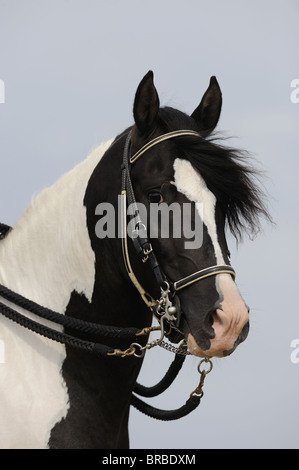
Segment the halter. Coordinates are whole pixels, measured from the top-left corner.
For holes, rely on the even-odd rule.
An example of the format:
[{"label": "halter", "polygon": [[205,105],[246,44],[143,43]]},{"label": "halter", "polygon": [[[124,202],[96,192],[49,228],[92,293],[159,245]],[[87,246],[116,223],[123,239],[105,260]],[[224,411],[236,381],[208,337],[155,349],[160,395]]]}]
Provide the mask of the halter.
[{"label": "halter", "polygon": [[[121,219],[122,249],[124,264],[128,274],[132,282],[138,291],[146,305],[150,308],[159,321],[164,316],[170,325],[182,335],[184,334],[178,329],[179,324],[179,320],[175,315],[180,313],[174,303],[178,306],[177,292],[190,285],[208,277],[220,274],[230,274],[235,279],[236,274],[233,268],[229,265],[223,264],[210,267],[200,270],[174,282],[170,281],[163,272],[160,266],[150,241],[147,236],[147,231],[145,221],[142,221],[137,204],[130,174],[132,165],[151,148],[167,140],[183,136],[200,137],[200,134],[191,130],[180,130],[164,134],[152,140],[146,144],[132,156],[130,156],[131,132],[127,136],[123,154],[122,171],[121,202]],[[129,204],[132,208],[133,215],[129,215],[136,220],[134,234],[132,241],[138,256],[145,263],[149,261],[154,274],[161,291],[161,296],[160,300],[155,300],[142,286],[138,280],[132,268],[129,255],[127,237],[127,207]]]}]

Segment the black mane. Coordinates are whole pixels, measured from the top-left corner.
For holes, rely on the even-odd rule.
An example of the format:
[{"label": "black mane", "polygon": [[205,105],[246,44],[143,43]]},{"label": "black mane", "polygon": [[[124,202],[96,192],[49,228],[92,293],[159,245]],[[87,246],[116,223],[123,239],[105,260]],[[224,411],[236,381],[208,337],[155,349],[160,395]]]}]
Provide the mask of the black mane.
[{"label": "black mane", "polygon": [[[249,156],[247,152],[224,146],[218,144],[219,138],[213,137],[207,139],[192,136],[175,138],[181,157],[187,159],[199,172],[204,179],[209,189],[214,193],[226,216],[227,223],[232,233],[236,239],[241,239],[242,231],[255,235],[260,229],[260,221],[261,215],[270,220],[270,216],[264,204],[264,194],[260,188],[258,182],[259,172],[249,165]],[[188,129],[197,130],[195,121],[187,115],[170,107],[160,108],[159,115],[159,124],[165,132],[181,129]]]}]

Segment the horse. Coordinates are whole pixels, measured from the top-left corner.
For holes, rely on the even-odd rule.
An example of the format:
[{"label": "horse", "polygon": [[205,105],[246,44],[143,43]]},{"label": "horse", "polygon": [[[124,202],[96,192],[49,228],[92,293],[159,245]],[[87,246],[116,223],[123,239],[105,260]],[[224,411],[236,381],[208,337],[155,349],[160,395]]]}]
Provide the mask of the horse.
[{"label": "horse", "polygon": [[[168,320],[173,332],[183,339],[192,355],[204,358],[228,356],[247,337],[249,329],[249,310],[236,285],[225,234],[227,226],[238,240],[244,230],[256,231],[259,227],[260,216],[267,214],[260,190],[255,180],[256,172],[245,160],[244,153],[221,145],[213,132],[221,114],[222,94],[216,77],[212,76],[200,103],[191,115],[170,107],[160,107],[160,99],[154,83],[153,72],[149,71],[137,86],[133,108],[134,124],[113,139],[99,146],[82,162],[35,198],[15,225],[0,242],[0,284],[20,295],[67,318],[126,329],[132,327],[142,330],[152,324],[153,310],[162,292],[169,303]],[[75,448],[119,449],[129,448],[128,422],[131,399],[143,359],[132,346],[127,358],[123,354],[95,355],[36,334],[0,315],[0,338],[6,355],[0,366],[0,413],[1,419],[0,448],[33,448],[70,449]],[[99,222],[105,235],[104,212],[98,204],[108,203],[115,211],[110,223],[118,225],[120,217],[125,225],[135,217],[119,210],[120,193],[124,202],[125,195],[135,208],[140,202],[150,215],[150,208],[175,203],[180,207],[190,206],[191,225],[195,226],[196,216],[201,222],[201,242],[195,247],[185,235],[162,237],[158,229],[157,237],[146,238],[151,221],[150,216],[141,217],[137,210],[137,236],[101,236]],[[126,339],[117,338],[117,350],[124,352],[128,347]],[[142,350],[147,343],[148,330],[137,346]],[[181,223],[171,214],[168,222],[173,228]],[[35,315],[18,307],[17,311],[25,313],[29,319]],[[108,346],[113,348],[116,340],[107,338]],[[57,331],[71,331],[68,327],[56,326]],[[49,320],[39,320],[45,327],[53,324]],[[12,304],[1,295],[1,301],[8,307]],[[168,295],[170,286],[175,286],[175,291]],[[86,332],[82,339],[90,339]]]}]

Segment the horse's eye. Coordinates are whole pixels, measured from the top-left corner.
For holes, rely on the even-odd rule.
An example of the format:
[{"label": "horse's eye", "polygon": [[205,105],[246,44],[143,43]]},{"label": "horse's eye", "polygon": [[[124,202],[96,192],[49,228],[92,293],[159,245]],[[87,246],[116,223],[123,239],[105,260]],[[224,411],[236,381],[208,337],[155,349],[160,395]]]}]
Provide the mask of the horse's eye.
[{"label": "horse's eye", "polygon": [[163,197],[161,193],[157,191],[150,191],[148,195],[148,201],[151,203],[162,203],[163,201]]}]

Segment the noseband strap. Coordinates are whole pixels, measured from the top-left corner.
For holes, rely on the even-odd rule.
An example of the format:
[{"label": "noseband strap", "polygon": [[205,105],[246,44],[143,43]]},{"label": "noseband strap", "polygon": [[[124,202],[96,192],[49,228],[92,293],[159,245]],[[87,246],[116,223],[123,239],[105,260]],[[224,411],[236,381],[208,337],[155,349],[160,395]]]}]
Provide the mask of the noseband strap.
[{"label": "noseband strap", "polygon": [[190,275],[174,283],[174,291],[178,291],[192,284],[208,277],[213,276],[219,274],[230,274],[235,279],[236,275],[235,270],[229,265],[217,265],[212,267],[206,268]]},{"label": "noseband strap", "polygon": [[[141,219],[138,208],[130,175],[131,169],[131,165],[137,161],[141,155],[156,145],[167,140],[183,136],[200,137],[200,134],[191,130],[180,130],[164,134],[152,140],[146,144],[138,151],[134,155],[130,157],[131,132],[128,134],[124,149],[122,168],[122,186],[121,190],[122,208],[122,248],[125,267],[132,282],[140,294],[146,305],[152,309],[157,305],[158,301],[152,298],[152,296],[146,292],[137,279],[131,266],[127,242],[127,205],[132,205],[134,209],[131,218],[135,218],[135,222],[136,226],[135,231],[136,236],[133,240],[133,244],[137,253],[145,263],[149,260],[159,286],[163,289],[165,282],[169,285],[173,295],[178,291],[195,283],[206,278],[220,274],[230,274],[235,280],[236,274],[233,268],[229,265],[223,264],[210,267],[203,269],[175,282],[169,282],[159,265],[151,244],[147,236],[146,226]],[[140,231],[140,227],[144,228]]]}]

